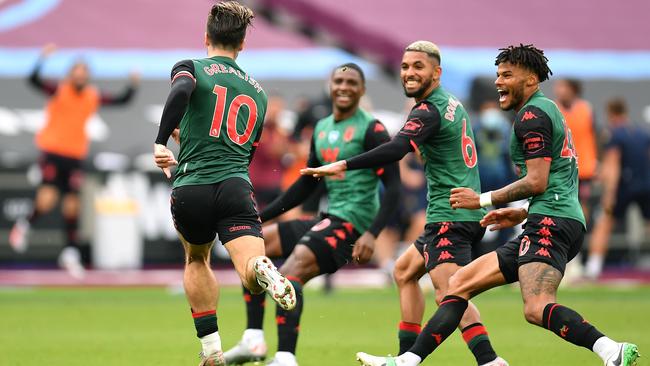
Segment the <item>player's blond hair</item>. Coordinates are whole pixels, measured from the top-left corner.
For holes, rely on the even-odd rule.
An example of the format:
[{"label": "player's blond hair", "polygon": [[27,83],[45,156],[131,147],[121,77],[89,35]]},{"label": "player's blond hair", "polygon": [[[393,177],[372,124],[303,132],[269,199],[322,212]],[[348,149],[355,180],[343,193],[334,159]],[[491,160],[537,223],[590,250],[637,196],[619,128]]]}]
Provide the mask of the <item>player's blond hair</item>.
[{"label": "player's blond hair", "polygon": [[423,40],[418,40],[408,45],[405,49],[405,51],[423,52],[433,58],[437,59],[440,64],[441,61],[441,55],[440,50],[438,46],[432,42]]},{"label": "player's blond hair", "polygon": [[228,48],[237,48],[243,41],[245,37],[247,28],[253,22],[254,14],[252,10],[236,1],[220,2],[212,6],[207,22],[207,34],[213,44],[218,44]]}]

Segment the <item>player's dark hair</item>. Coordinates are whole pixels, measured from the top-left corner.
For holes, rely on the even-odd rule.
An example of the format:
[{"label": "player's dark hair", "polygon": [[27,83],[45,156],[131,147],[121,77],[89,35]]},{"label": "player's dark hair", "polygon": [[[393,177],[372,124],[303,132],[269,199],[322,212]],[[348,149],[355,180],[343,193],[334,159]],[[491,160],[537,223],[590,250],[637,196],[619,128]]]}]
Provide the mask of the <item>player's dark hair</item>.
[{"label": "player's dark hair", "polygon": [[610,99],[607,103],[607,112],[612,115],[617,116],[619,116],[627,114],[627,107],[626,103],[623,98],[618,97],[616,98]]},{"label": "player's dark hair", "polygon": [[254,16],[252,10],[236,1],[227,1],[225,2],[220,2],[212,6],[207,22],[206,30],[209,40],[215,45],[220,45],[227,49],[237,49],[242,43],[246,35],[247,28],[251,23]]},{"label": "player's dark hair", "polygon": [[337,67],[332,71],[332,76],[336,71],[340,70],[344,71],[349,68],[354,70],[358,72],[360,76],[362,83],[365,84],[365,75],[363,71],[359,65],[355,63],[346,63]]},{"label": "player's dark hair", "polygon": [[539,82],[542,82],[548,79],[552,72],[547,64],[548,60],[544,54],[543,50],[536,48],[532,44],[526,45],[521,44],[518,46],[509,46],[506,48],[499,49],[500,52],[496,58],[495,65],[498,65],[505,62],[508,62],[514,65],[518,65],[526,68],[533,72],[538,76]]}]

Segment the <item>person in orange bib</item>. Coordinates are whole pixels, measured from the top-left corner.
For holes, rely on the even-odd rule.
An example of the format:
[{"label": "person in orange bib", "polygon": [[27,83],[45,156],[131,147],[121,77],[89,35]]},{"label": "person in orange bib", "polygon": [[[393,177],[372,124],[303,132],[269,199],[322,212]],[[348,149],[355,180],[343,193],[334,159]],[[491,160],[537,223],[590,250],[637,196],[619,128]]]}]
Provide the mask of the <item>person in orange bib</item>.
[{"label": "person in orange bib", "polygon": [[589,202],[592,195],[592,184],[597,172],[598,162],[597,139],[592,107],[589,102],[581,98],[582,88],[580,81],[573,79],[558,79],[554,84],[553,88],[557,105],[565,119],[565,121],[572,134],[578,158],[579,190],[579,197],[585,218],[589,223],[590,219],[590,207]]},{"label": "person in orange bib", "polygon": [[27,248],[29,231],[32,223],[42,215],[52,211],[62,195],[62,213],[66,237],[66,245],[59,257],[58,262],[61,267],[67,270],[73,277],[80,278],[84,276],[84,268],[81,263],[78,241],[79,191],[82,180],[82,163],[88,153],[89,141],[85,131],[86,124],[102,105],[124,105],[131,100],[139,84],[139,76],[135,73],[131,74],[129,86],[121,93],[114,95],[100,91],[89,83],[90,73],[87,65],[82,61],[78,61],[72,65],[66,78],[58,82],[43,80],[41,76],[42,63],[56,50],[56,45],[48,44],[43,49],[34,69],[29,78],[29,84],[49,97],[46,109],[46,121],[44,127],[37,133],[35,141],[40,153],[39,164],[41,171],[41,183],[37,189],[33,211],[29,216],[18,219],[10,232],[9,243],[16,252],[24,252]]}]

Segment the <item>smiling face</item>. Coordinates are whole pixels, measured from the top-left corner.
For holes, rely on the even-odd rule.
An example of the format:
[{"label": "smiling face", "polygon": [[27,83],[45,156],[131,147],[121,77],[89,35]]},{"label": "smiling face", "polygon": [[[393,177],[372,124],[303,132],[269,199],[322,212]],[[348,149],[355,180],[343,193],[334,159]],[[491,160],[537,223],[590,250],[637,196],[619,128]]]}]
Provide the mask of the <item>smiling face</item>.
[{"label": "smiling face", "polygon": [[341,112],[346,112],[351,110],[357,108],[361,97],[365,94],[365,86],[360,74],[355,69],[347,67],[343,67],[334,71],[331,78],[330,87],[330,96],[333,102],[334,108]]},{"label": "smiling face", "polygon": [[406,97],[412,97],[418,100],[422,99],[432,92],[432,90],[439,85],[440,76],[442,71],[440,66],[436,60],[425,52],[413,51],[406,51],[403,56],[401,67],[400,76]]},{"label": "smiling face", "polygon": [[503,110],[510,110],[514,109],[518,111],[526,101],[526,88],[537,84],[535,75],[529,70],[523,67],[507,62],[503,62],[498,65],[497,72],[497,77],[495,81],[495,85],[499,96],[499,107]]}]

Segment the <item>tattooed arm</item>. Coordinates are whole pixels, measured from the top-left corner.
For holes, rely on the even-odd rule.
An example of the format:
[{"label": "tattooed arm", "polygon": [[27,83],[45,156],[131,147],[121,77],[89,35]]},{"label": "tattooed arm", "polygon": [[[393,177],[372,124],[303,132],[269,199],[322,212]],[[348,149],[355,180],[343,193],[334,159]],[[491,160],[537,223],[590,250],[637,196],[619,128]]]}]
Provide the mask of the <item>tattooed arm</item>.
[{"label": "tattooed arm", "polygon": [[544,192],[547,186],[550,169],[551,161],[544,158],[535,158],[526,161],[527,171],[527,175],[520,179],[502,188],[492,192],[492,202],[494,205],[512,202],[538,195]]}]

